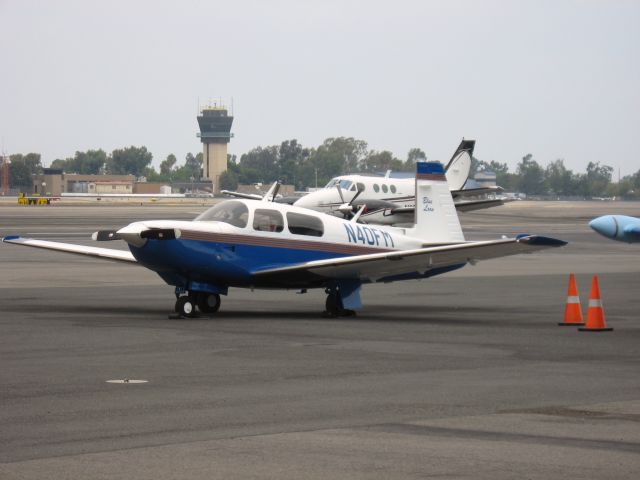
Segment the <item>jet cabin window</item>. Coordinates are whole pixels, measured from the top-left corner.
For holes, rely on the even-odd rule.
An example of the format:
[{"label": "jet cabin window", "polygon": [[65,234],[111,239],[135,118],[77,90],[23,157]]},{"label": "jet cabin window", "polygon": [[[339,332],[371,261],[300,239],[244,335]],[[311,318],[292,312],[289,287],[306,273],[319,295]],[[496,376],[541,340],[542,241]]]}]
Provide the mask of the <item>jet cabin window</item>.
[{"label": "jet cabin window", "polygon": [[273,232],[282,232],[284,228],[283,218],[280,212],[275,210],[261,209],[256,209],[254,214],[253,225],[254,230]]},{"label": "jet cabin window", "polygon": [[248,209],[244,203],[231,200],[220,203],[209,209],[194,219],[197,221],[217,221],[226,223],[241,228],[246,228],[249,214]]},{"label": "jet cabin window", "polygon": [[321,237],[324,233],[324,229],[322,221],[320,218],[313,216],[290,212],[286,213],[289,231],[293,234]]}]

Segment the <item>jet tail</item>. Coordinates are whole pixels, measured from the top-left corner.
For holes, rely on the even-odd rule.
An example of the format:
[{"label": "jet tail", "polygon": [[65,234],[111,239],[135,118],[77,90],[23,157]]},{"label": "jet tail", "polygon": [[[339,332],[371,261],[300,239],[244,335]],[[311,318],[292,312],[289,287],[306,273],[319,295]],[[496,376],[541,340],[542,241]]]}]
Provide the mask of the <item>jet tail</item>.
[{"label": "jet tail", "polygon": [[471,162],[475,145],[475,140],[468,140],[462,139],[459,146],[454,153],[451,159],[445,167],[445,173],[451,190],[462,190],[468,178],[471,167]]},{"label": "jet tail", "polygon": [[426,244],[432,244],[464,242],[465,240],[447,180],[443,166],[440,162],[417,162],[416,167],[416,191],[415,226],[409,234],[424,239]]}]

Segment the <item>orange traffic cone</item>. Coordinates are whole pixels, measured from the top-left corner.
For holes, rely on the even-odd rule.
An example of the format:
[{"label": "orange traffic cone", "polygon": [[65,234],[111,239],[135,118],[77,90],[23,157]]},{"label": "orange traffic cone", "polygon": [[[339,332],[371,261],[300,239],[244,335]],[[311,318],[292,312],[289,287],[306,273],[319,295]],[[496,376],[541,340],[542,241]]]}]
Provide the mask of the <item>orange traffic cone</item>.
[{"label": "orange traffic cone", "polygon": [[580,300],[578,292],[574,274],[570,273],[568,290],[564,316],[564,322],[557,324],[561,326],[577,326],[584,325],[583,316],[582,316]]},{"label": "orange traffic cone", "polygon": [[585,326],[578,329],[581,331],[610,331],[614,328],[606,327],[605,318],[601,300],[599,286],[597,276],[593,276],[589,299],[589,303],[587,313],[587,317]]}]

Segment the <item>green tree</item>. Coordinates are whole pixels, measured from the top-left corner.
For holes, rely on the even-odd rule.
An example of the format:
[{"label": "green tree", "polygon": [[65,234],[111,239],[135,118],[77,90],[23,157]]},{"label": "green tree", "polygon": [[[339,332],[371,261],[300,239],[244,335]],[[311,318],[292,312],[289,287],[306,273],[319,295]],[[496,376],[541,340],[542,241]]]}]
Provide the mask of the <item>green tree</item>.
[{"label": "green tree", "polygon": [[388,170],[401,170],[403,165],[402,161],[394,157],[392,153],[388,151],[381,151],[379,152],[371,150],[369,153],[364,162],[364,170],[370,172],[384,172]]},{"label": "green tree", "polygon": [[74,156],[63,160],[59,159],[54,160],[51,165],[51,168],[61,168],[65,173],[88,174],[99,174],[103,171],[108,159],[107,154],[101,149],[96,150],[89,150],[85,152],[76,151]]},{"label": "green tree", "polygon": [[242,155],[240,160],[241,174],[239,179],[240,183],[258,183],[256,182],[269,183],[275,181],[278,177],[278,146],[270,146],[268,147],[257,147]]},{"label": "green tree", "polygon": [[427,157],[424,151],[419,148],[413,148],[408,151],[407,158],[402,167],[401,170],[406,171],[414,171],[416,167],[415,164],[418,162],[427,160]]},{"label": "green tree", "polygon": [[523,192],[527,194],[539,195],[546,193],[546,188],[545,183],[544,172],[541,166],[533,158],[532,154],[527,154],[518,165],[517,172],[520,178],[518,188]]},{"label": "green tree", "polygon": [[238,186],[238,175],[234,171],[228,170],[221,174],[219,179],[220,189],[225,190],[236,190]]},{"label": "green tree", "polygon": [[34,174],[38,174],[42,171],[41,158],[40,154],[36,153],[29,153],[25,155],[19,154],[10,155],[9,178],[10,187],[16,188],[20,188],[27,191],[31,191],[33,182],[32,178]]},{"label": "green tree", "polygon": [[551,193],[565,195],[572,195],[575,189],[573,172],[567,169],[564,165],[564,159],[557,159],[546,166],[544,175],[546,183]]},{"label": "green tree", "polygon": [[605,165],[600,165],[600,162],[590,162],[587,166],[586,179],[586,195],[591,196],[599,196],[606,195],[607,188],[611,180],[613,169],[612,167]]},{"label": "green tree", "polygon": [[170,179],[173,169],[177,163],[177,159],[174,154],[169,154],[160,164],[160,175],[164,176],[165,178]]},{"label": "green tree", "polygon": [[131,146],[127,148],[114,150],[107,162],[107,171],[111,174],[118,174],[122,175],[131,174],[137,177],[145,174],[146,170],[152,162],[152,155],[144,146],[140,147]]}]

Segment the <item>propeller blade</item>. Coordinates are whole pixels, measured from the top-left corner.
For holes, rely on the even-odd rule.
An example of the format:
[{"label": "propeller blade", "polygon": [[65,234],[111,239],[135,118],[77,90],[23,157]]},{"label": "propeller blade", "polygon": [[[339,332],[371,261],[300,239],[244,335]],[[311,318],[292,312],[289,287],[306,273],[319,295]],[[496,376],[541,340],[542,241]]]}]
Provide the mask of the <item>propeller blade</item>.
[{"label": "propeller blade", "polygon": [[100,230],[93,233],[91,238],[95,241],[105,241],[120,240],[123,238],[114,230]]}]

